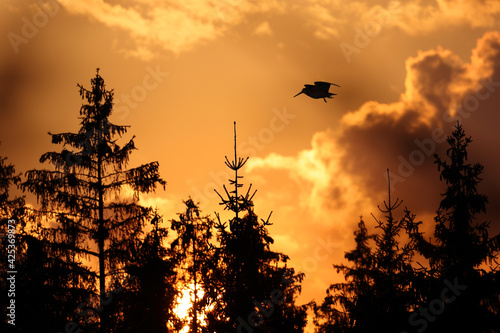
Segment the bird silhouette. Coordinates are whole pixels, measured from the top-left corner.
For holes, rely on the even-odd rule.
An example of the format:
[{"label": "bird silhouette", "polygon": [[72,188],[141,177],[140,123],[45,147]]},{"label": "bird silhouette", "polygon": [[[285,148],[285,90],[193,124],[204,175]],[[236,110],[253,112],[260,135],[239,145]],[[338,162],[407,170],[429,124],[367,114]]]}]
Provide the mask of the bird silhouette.
[{"label": "bird silhouette", "polygon": [[332,93],[328,92],[331,85],[336,85],[334,86],[340,87],[339,85],[331,83],[321,81],[317,81],[313,83],[315,85],[305,84],[305,88],[303,88],[301,92],[300,92],[293,97],[295,97],[303,93],[312,98],[317,99],[323,98],[325,102],[327,102],[325,98],[333,98],[332,96],[337,94]]}]

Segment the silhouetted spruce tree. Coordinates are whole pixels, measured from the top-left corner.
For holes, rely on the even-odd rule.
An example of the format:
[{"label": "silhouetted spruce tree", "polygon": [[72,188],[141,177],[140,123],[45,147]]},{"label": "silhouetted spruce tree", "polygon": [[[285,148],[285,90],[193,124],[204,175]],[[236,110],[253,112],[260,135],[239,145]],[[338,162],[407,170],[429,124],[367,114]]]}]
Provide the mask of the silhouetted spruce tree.
[{"label": "silhouetted spruce tree", "polygon": [[[450,147],[447,151],[448,160],[443,160],[435,154],[436,163],[440,172],[440,179],[445,181],[446,188],[435,219],[434,241],[426,241],[420,233],[414,233],[413,237],[417,240],[420,253],[429,260],[428,277],[428,293],[420,312],[416,312],[413,322],[415,331],[438,332],[498,332],[500,327],[499,312],[499,286],[498,266],[488,269],[488,264],[492,264],[498,253],[499,247],[499,235],[490,238],[488,232],[489,222],[476,223],[476,215],[485,212],[487,197],[478,193],[477,186],[481,180],[480,176],[484,167],[478,163],[472,164],[467,162],[467,149],[472,140],[466,136],[461,125],[458,123],[447,141]],[[436,299],[442,301],[439,307],[430,308]],[[423,314],[424,309],[427,313]]]},{"label": "silhouetted spruce tree", "polygon": [[162,218],[157,215],[150,221],[154,228],[142,239],[136,240],[130,249],[131,255],[131,260],[125,267],[129,275],[125,286],[117,284],[117,291],[116,295],[117,301],[111,304],[122,312],[123,319],[117,321],[116,332],[125,333],[140,333],[144,332],[165,333],[169,332],[169,328],[179,332],[182,323],[178,321],[174,310],[178,294],[176,273],[174,270],[177,264],[177,259],[172,250],[164,246],[169,230],[160,226]]},{"label": "silhouetted spruce tree", "polygon": [[235,126],[235,156],[233,161],[226,160],[226,165],[235,172],[234,179],[229,180],[234,189],[228,192],[224,184],[225,196],[219,195],[225,208],[234,213],[234,217],[224,224],[217,213],[216,229],[219,246],[214,250],[213,284],[206,286],[206,291],[212,299],[211,311],[207,313],[208,329],[213,332],[233,332],[237,330],[244,332],[302,332],[306,324],[306,306],[295,306],[295,299],[301,289],[300,284],[304,276],[303,273],[296,274],[293,268],[287,267],[288,256],[269,250],[273,240],[269,235],[267,228],[270,224],[269,219],[259,221],[253,209],[251,185],[244,196],[240,192],[241,185],[239,172],[248,159],[238,158],[236,150],[236,123]]},{"label": "silhouetted spruce tree", "polygon": [[[165,186],[165,181],[160,178],[158,171],[158,162],[153,162],[130,169],[126,169],[131,152],[135,149],[133,138],[121,147],[115,142],[127,132],[127,126],[115,125],[109,121],[113,105],[113,91],[107,90],[98,69],[95,78],[91,79],[91,90],[78,85],[81,97],[87,101],[80,109],[80,130],[76,133],[51,134],[53,144],[63,144],[63,149],[59,152],[49,152],[42,155],[39,161],[51,163],[56,170],[31,170],[26,173],[27,180],[22,184],[22,188],[36,194],[41,206],[39,214],[55,219],[56,227],[44,227],[53,234],[52,247],[59,248],[61,256],[67,257],[67,265],[81,265],[83,258],[98,260],[98,268],[96,272],[99,282],[98,293],[100,297],[95,314],[99,314],[100,332],[112,332],[112,328],[107,326],[108,310],[107,285],[116,279],[120,280],[124,279],[123,268],[129,256],[128,250],[132,241],[141,237],[144,221],[152,218],[152,209],[138,205],[139,194],[154,191],[157,185]],[[133,199],[119,199],[120,192],[128,187],[133,191]],[[105,278],[113,271],[109,279]]]},{"label": "silhouetted spruce tree", "polygon": [[402,233],[409,234],[411,229],[421,222],[415,222],[415,216],[406,207],[404,211],[405,215],[400,219],[394,218],[393,212],[401,205],[402,201],[397,199],[393,204],[390,193],[390,184],[388,184],[388,201],[384,203],[384,208],[378,207],[381,212],[385,214],[386,220],[382,221],[375,218],[377,222],[376,228],[381,229],[380,233],[375,234],[375,241],[373,281],[374,308],[369,312],[372,318],[377,318],[373,324],[369,320],[362,323],[363,330],[357,330],[364,333],[370,326],[373,331],[399,333],[408,326],[408,321],[410,310],[419,299],[419,290],[413,281],[418,281],[420,274],[413,266],[413,260],[415,249],[415,242],[412,238],[402,240]]},{"label": "silhouetted spruce tree", "polygon": [[179,280],[183,287],[189,291],[192,306],[189,310],[189,315],[188,322],[191,333],[197,333],[207,331],[201,320],[208,308],[209,300],[208,293],[205,293],[205,286],[211,280],[211,266],[207,264],[212,260],[213,250],[211,243],[213,240],[213,228],[214,222],[209,216],[200,216],[200,210],[198,205],[190,198],[184,202],[186,209],[185,213],[179,214],[179,220],[171,220],[171,229],[176,231],[177,236],[171,244],[171,248],[174,250],[178,257],[179,263],[177,271]]},{"label": "silhouetted spruce tree", "polygon": [[25,200],[24,196],[19,196],[11,197],[9,193],[10,188],[14,186],[17,188],[21,181],[20,174],[16,173],[14,165],[6,163],[7,157],[0,157],[0,220],[2,228],[6,226],[7,220],[12,219],[17,220],[23,224],[17,226],[21,228],[24,224],[24,219],[20,219],[25,216]]},{"label": "silhouetted spruce tree", "polygon": [[354,231],[356,247],[351,251],[345,253],[345,257],[353,266],[341,265],[333,265],[337,272],[342,272],[346,282],[333,284],[326,291],[327,295],[320,305],[315,304],[314,309],[315,316],[314,321],[317,332],[333,333],[336,332],[355,332],[355,324],[360,325],[363,323],[374,322],[378,318],[368,318],[374,303],[373,282],[374,256],[368,242],[375,237],[369,234],[362,218],[358,224],[358,230]]},{"label": "silhouetted spruce tree", "polygon": [[[340,265],[334,265],[338,272],[343,271],[346,282],[331,285],[327,292],[327,296],[321,305],[315,307],[317,332],[354,332],[400,332],[407,328],[410,311],[420,298],[418,287],[413,282],[419,278],[420,274],[413,266],[412,261],[415,249],[415,243],[413,239],[406,240],[402,238],[402,233],[409,233],[411,228],[415,228],[419,223],[415,222],[415,217],[407,208],[402,219],[395,219],[393,213],[403,203],[398,199],[392,203],[389,189],[388,202],[384,201],[384,208],[378,209],[385,214],[386,220],[379,220],[374,217],[377,223],[376,228],[381,231],[372,235],[368,234],[363,221],[359,222],[359,230],[355,232],[356,249],[346,253],[346,258],[354,264],[350,266]],[[368,242],[372,238],[374,242],[374,251],[369,250]]]},{"label": "silhouetted spruce tree", "polygon": [[[9,225],[15,226],[15,236],[10,238],[14,243],[8,242],[10,237],[2,238],[1,242],[0,257],[5,259],[0,265],[3,278],[15,277],[15,295],[8,297],[9,284],[7,279],[0,279],[2,304],[8,304],[11,298],[15,300],[15,326],[7,325],[2,331],[30,332],[39,331],[47,332],[63,330],[66,325],[77,318],[75,311],[76,306],[73,302],[84,299],[88,294],[84,288],[87,281],[72,282],[71,270],[77,271],[77,267],[70,268],[64,265],[64,259],[55,256],[47,246],[47,240],[37,224],[32,221],[33,217],[25,207],[25,196],[11,198],[8,191],[13,185],[17,186],[20,182],[20,175],[16,174],[13,166],[5,163],[5,158],[0,158],[0,204],[1,210],[0,214],[2,235],[8,235]],[[16,271],[15,275],[7,272],[7,271]],[[7,221],[11,219],[11,224]],[[6,310],[4,306],[2,312]],[[6,314],[4,318],[8,318]],[[88,324],[85,328],[89,328]]]}]

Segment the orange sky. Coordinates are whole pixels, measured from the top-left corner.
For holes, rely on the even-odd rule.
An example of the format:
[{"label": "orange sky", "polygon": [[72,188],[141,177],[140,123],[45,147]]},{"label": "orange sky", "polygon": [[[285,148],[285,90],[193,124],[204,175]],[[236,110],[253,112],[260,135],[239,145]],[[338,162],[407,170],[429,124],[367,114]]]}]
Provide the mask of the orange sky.
[{"label": "orange sky", "polygon": [[[40,0],[0,0],[1,43],[0,60],[0,154],[9,158],[19,172],[40,166],[37,161],[43,152],[61,148],[51,145],[47,132],[77,131],[80,100],[76,83],[89,87],[97,66],[108,87],[115,90],[114,123],[132,125],[127,138],[135,134],[138,150],[132,156],[130,167],[158,159],[161,173],[168,183],[167,189],[143,199],[144,204],[158,205],[167,221],[183,210],[182,203],[190,194],[207,214],[222,210],[212,188],[219,189],[228,175],[223,156],[232,155],[233,121],[237,121],[240,153],[251,157],[244,171],[244,181],[258,189],[255,199],[256,211],[263,219],[273,210],[271,233],[275,240],[275,249],[289,254],[293,266],[306,273],[300,302],[323,299],[326,286],[339,279],[331,264],[343,262],[343,253],[354,245],[352,233],[361,214],[371,228],[375,224],[370,215],[386,196],[385,169],[392,169],[394,193],[430,227],[443,188],[431,153],[444,153],[443,133],[449,134],[457,116],[463,123],[467,134],[473,137],[469,158],[486,166],[481,190],[489,197],[488,217],[497,233],[500,195],[498,113],[500,82],[500,2],[495,0],[383,1],[300,0],[292,1],[201,0],[179,1],[141,0]],[[302,95],[292,98],[306,84],[320,79],[341,85],[330,90],[339,94],[327,103]]]}]

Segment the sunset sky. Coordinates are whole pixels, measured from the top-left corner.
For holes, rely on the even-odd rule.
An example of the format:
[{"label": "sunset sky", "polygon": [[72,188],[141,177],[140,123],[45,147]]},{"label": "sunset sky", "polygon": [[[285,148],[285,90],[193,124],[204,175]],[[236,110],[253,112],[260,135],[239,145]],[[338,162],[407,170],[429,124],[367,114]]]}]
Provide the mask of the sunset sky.
[{"label": "sunset sky", "polygon": [[[0,153],[21,172],[42,167],[37,160],[45,152],[62,148],[52,144],[48,134],[78,130],[81,101],[76,83],[88,88],[98,66],[108,88],[115,91],[115,109],[112,122],[132,126],[122,142],[135,135],[138,150],[131,155],[130,167],[158,160],[161,174],[168,187],[142,199],[142,204],[158,206],[166,222],[184,210],[182,200],[192,196],[206,215],[223,210],[213,189],[220,189],[231,175],[224,164],[224,155],[233,156],[233,121],[237,122],[239,155],[251,157],[243,170],[245,190],[250,183],[258,190],[254,200],[256,213],[264,219],[273,211],[270,233],[275,240],[274,249],[290,255],[291,265],[306,274],[299,303],[322,300],[329,284],[341,280],[331,264],[344,262],[344,252],[353,248],[353,234],[361,214],[370,229],[376,225],[369,213],[382,217],[377,208],[387,197],[386,168],[391,169],[392,196],[398,198],[423,221],[428,237],[443,188],[432,154],[444,156],[447,146],[444,140],[458,119],[473,139],[468,160],[485,165],[480,191],[489,197],[488,214],[480,219],[492,221],[492,234],[500,232],[500,135],[500,2],[496,0],[347,1],[343,0],[198,0],[176,1],[148,0],[40,0],[0,0],[0,123]],[[297,94],[307,82],[328,81],[342,86],[329,88],[338,95],[327,103]]]}]

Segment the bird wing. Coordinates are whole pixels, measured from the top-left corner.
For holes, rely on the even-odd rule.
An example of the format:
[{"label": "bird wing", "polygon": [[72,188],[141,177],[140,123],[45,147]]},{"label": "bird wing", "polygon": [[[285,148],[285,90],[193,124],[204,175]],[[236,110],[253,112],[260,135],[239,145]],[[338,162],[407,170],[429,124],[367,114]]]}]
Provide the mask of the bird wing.
[{"label": "bird wing", "polygon": [[322,89],[329,89],[330,85],[334,85],[340,87],[339,85],[327,82],[320,81],[316,81],[315,83],[314,81],[315,86],[316,86]]},{"label": "bird wing", "polygon": [[307,87],[308,89],[313,88],[316,86],[314,85],[306,84],[304,85],[306,89]]}]

